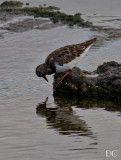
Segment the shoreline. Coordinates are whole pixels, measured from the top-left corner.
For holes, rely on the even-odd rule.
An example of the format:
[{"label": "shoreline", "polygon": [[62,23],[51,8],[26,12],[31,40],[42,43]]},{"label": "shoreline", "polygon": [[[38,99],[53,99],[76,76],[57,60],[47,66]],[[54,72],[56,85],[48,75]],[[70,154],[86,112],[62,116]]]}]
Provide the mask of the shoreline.
[{"label": "shoreline", "polygon": [[[20,1],[6,1],[0,4],[0,20],[1,22],[5,22],[18,17],[23,16],[31,16],[33,20],[32,19],[30,23],[30,18],[28,24],[25,22],[27,21],[23,21],[23,28],[25,24],[26,28],[27,28],[28,25],[28,30],[33,29],[36,25],[38,29],[39,27],[43,21],[37,18],[41,17],[42,18],[48,18],[49,23],[51,23],[51,25],[49,25],[48,29],[54,27],[62,25],[66,25],[70,27],[74,27],[75,26],[85,28],[95,28],[95,26],[93,26],[92,22],[84,20],[82,17],[81,13],[75,13],[74,15],[70,14],[67,14],[60,11],[60,8],[59,8],[55,6],[45,6],[47,5],[41,6],[41,5],[37,7],[29,7],[29,3],[26,3],[26,7],[24,4]],[[22,26],[20,27],[21,24],[19,23],[13,25],[17,26],[15,25],[19,26],[17,29],[16,26],[13,30],[12,26],[13,27],[12,23],[9,23],[9,27],[5,28],[7,27],[0,28],[3,29],[7,29],[13,31],[18,29],[18,31],[23,30],[21,31],[27,30],[21,28]],[[23,7],[22,7],[23,5],[25,6]]]},{"label": "shoreline", "polygon": [[[92,22],[86,21],[82,18],[81,13],[77,13],[74,15],[68,15],[64,13],[59,11],[61,9],[60,8],[53,6],[47,6],[42,7],[42,6],[37,7],[33,7],[25,6],[27,7],[19,8],[16,7],[12,8],[5,8],[5,7],[0,9],[0,21],[1,23],[0,30],[6,30],[12,32],[23,32],[28,31],[34,29],[42,30],[56,28],[54,27],[62,26],[66,25],[71,28],[75,28],[76,25],[79,28],[87,28],[91,30],[89,31],[93,31],[95,32],[95,36],[97,36],[99,40],[97,42],[101,44],[107,42],[105,41],[115,40],[121,38],[121,33],[120,29],[116,28],[107,27],[100,25],[102,26],[93,25]],[[13,20],[16,19],[16,21]],[[17,19],[18,17],[18,21]]]},{"label": "shoreline", "polygon": [[32,16],[28,16],[23,14],[25,13],[17,13],[17,14],[13,12],[0,11],[3,14],[0,14],[0,20],[1,24],[0,26],[0,30],[7,30],[13,32],[23,32],[28,31],[34,29],[38,29],[42,30],[47,29],[51,29],[59,26],[58,24],[54,24],[47,18],[35,18]]}]

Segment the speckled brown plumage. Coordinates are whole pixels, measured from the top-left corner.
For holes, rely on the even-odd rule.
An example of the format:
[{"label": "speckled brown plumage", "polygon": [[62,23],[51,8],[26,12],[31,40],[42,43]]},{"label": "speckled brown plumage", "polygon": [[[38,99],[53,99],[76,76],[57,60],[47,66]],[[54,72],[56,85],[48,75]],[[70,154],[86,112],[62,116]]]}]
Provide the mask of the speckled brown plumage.
[{"label": "speckled brown plumage", "polygon": [[90,40],[83,43],[78,44],[68,45],[64,47],[62,47],[54,51],[50,54],[49,55],[46,59],[45,64],[50,67],[53,67],[54,63],[54,62],[58,62],[59,65],[63,66],[63,64],[68,63],[75,59],[75,58],[80,56],[85,50],[88,47],[95,41],[96,41],[96,38],[94,38]]}]

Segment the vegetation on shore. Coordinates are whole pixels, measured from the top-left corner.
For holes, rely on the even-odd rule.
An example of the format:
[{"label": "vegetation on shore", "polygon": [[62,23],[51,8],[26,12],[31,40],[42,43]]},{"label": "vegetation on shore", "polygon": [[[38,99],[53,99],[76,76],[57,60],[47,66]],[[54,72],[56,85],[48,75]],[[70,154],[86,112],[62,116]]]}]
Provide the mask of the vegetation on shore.
[{"label": "vegetation on shore", "polygon": [[22,2],[18,1],[7,1],[3,2],[0,6],[1,9],[9,9],[7,8],[11,9],[16,8],[21,8],[24,4]]},{"label": "vegetation on shore", "polygon": [[82,18],[80,13],[77,13],[73,15],[69,15],[65,13],[59,11],[60,9],[60,8],[53,6],[45,6],[47,5],[41,6],[41,5],[38,7],[27,7],[28,3],[26,3],[26,7],[22,7],[23,5],[23,3],[19,1],[7,1],[3,2],[0,6],[0,10],[3,11],[12,12],[10,11],[15,12],[15,14],[18,12],[23,12],[21,13],[36,17],[41,17],[48,18],[54,23],[66,24],[70,26],[74,26],[75,25],[83,27],[93,27],[93,26],[92,22],[86,21]]}]

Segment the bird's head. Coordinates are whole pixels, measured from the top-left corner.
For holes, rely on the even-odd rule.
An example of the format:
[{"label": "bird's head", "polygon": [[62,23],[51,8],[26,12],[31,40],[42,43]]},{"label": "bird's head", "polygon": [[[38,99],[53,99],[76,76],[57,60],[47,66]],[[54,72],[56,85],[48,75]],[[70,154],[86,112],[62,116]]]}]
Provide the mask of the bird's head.
[{"label": "bird's head", "polygon": [[48,79],[46,77],[46,68],[45,64],[40,64],[42,65],[37,66],[36,71],[36,75],[39,77],[43,77],[48,83]]}]

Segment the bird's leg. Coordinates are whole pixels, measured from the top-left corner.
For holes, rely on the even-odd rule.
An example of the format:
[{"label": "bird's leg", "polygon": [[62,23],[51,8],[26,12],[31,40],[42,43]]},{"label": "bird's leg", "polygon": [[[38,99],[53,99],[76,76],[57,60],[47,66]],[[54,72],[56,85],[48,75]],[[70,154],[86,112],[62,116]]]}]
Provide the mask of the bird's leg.
[{"label": "bird's leg", "polygon": [[69,70],[67,73],[60,77],[57,83],[58,86],[63,80],[63,79],[72,73],[72,70]]}]

